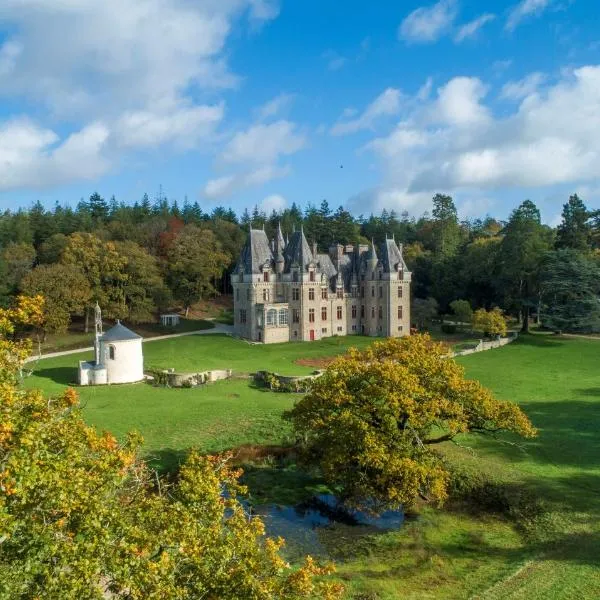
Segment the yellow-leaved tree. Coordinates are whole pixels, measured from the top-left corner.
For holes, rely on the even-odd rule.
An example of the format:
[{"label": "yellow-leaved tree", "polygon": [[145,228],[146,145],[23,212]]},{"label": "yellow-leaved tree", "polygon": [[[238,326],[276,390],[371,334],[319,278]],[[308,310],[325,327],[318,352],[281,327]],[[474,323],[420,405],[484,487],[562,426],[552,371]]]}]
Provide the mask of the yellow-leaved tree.
[{"label": "yellow-leaved tree", "polygon": [[108,433],[100,434],[82,421],[76,392],[69,388],[57,397],[47,398],[39,391],[20,388],[18,373],[27,355],[27,342],[17,344],[9,339],[16,321],[26,322],[42,318],[41,298],[22,298],[12,310],[0,310],[0,567],[0,599],[5,600],[21,598],[68,599],[96,599],[227,600],[240,599],[265,600],[336,599],[341,593],[340,586],[324,578],[332,569],[317,565],[309,556],[301,568],[291,568],[280,555],[281,540],[266,539],[261,519],[250,518],[237,497],[243,489],[238,483],[239,472],[228,466],[227,456],[206,457],[192,451],[174,483],[158,479],[138,457],[139,437],[133,434],[122,444]]},{"label": "yellow-leaved tree", "polygon": [[472,323],[473,330],[482,332],[486,336],[504,336],[507,332],[507,326],[506,319],[501,309],[497,307],[489,311],[482,308],[474,312]]},{"label": "yellow-leaved tree", "polygon": [[370,507],[375,510],[410,506],[420,495],[441,504],[446,498],[449,474],[439,453],[434,450],[435,445],[465,433],[482,434],[508,431],[531,438],[536,432],[526,415],[516,404],[498,400],[478,382],[466,379],[463,368],[447,356],[449,350],[426,335],[416,335],[407,338],[378,341],[363,351],[353,349],[333,362],[322,377],[316,379],[309,393],[298,402],[289,414],[303,449],[303,459],[319,466],[326,479],[349,505]]}]

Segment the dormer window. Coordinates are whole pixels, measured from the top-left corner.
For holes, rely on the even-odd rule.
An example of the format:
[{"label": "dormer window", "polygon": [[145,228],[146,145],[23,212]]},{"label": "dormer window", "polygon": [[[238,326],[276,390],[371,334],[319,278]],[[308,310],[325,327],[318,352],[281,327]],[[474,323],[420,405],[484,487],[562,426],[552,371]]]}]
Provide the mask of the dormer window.
[{"label": "dormer window", "polygon": [[268,271],[264,271],[263,274],[263,281],[265,282],[269,282],[269,273]]},{"label": "dormer window", "polygon": [[309,275],[309,280],[310,282],[314,282],[315,280],[315,274],[314,270],[310,270]]}]

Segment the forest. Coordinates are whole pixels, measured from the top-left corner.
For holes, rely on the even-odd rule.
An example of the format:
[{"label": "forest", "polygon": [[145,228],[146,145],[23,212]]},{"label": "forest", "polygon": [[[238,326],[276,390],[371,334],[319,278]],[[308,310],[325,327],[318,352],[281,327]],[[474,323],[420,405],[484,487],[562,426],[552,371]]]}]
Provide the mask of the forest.
[{"label": "forest", "polygon": [[250,227],[263,228],[271,238],[279,222],[285,235],[302,226],[309,242],[316,242],[322,251],[333,243],[382,242],[387,235],[403,245],[404,258],[413,274],[412,321],[422,328],[439,315],[499,307],[508,315],[519,319],[525,331],[533,320],[553,330],[583,332],[600,331],[600,211],[590,209],[575,193],[564,204],[561,222],[555,229],[542,223],[539,210],[531,200],[525,200],[511,212],[507,222],[491,217],[460,221],[452,196],[435,194],[432,211],[417,217],[384,209],[380,214],[354,216],[342,207],[332,211],[327,200],[303,209],[296,205],[267,215],[257,207],[240,215],[223,206],[206,213],[197,202],[180,204],[161,196],[152,201],[145,194],[140,201],[130,204],[93,194],[73,208],[59,204],[48,210],[39,202],[28,208],[0,214],[0,302],[7,307],[18,293],[45,296],[43,331],[47,333],[65,332],[74,316],[87,318],[91,307],[99,301],[107,318],[120,318],[132,323],[154,322],[157,312],[176,307],[185,310],[199,300],[230,292],[229,278]]}]

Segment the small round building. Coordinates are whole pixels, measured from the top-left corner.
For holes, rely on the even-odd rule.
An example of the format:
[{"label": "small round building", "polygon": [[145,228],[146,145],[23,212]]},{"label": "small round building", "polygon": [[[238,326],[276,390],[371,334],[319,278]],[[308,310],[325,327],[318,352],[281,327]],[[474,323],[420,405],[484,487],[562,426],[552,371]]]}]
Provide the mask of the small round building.
[{"label": "small round building", "polygon": [[80,361],[79,368],[79,385],[101,385],[123,383],[134,383],[144,379],[143,364],[142,337],[129,329],[117,321],[116,325],[101,335],[96,336],[95,349],[95,361]]}]

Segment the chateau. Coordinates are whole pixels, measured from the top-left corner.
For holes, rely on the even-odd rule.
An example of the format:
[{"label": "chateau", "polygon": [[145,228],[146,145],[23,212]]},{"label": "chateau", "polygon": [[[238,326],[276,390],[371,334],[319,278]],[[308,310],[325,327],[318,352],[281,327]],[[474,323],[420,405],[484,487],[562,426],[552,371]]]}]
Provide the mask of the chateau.
[{"label": "chateau", "polygon": [[373,245],[333,245],[327,254],[319,254],[315,243],[310,247],[302,230],[294,232],[286,243],[279,225],[275,239],[270,242],[264,230],[251,229],[247,240],[231,278],[234,296],[234,330],[236,335],[257,342],[270,343],[300,340],[315,340],[336,335],[362,334],[371,336],[392,337],[408,335],[410,330],[410,290],[411,274],[407,269],[402,256],[402,248],[392,239],[387,239],[378,249]]}]

